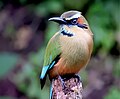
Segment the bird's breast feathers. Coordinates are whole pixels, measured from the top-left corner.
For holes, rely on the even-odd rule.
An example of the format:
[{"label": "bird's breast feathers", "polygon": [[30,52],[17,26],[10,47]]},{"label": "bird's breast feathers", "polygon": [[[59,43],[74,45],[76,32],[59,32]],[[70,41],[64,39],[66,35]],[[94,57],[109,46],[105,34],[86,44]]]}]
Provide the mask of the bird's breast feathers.
[{"label": "bird's breast feathers", "polygon": [[60,37],[60,43],[62,52],[61,56],[63,59],[65,63],[65,64],[70,66],[71,64],[71,66],[77,64],[86,64],[90,57],[92,48],[92,36],[87,33],[87,32],[82,29],[78,28],[76,30],[76,26],[74,29],[74,27],[70,29],[69,27],[64,27],[69,30],[66,31],[72,31],[70,32],[75,34],[71,37],[66,36],[62,35]]}]

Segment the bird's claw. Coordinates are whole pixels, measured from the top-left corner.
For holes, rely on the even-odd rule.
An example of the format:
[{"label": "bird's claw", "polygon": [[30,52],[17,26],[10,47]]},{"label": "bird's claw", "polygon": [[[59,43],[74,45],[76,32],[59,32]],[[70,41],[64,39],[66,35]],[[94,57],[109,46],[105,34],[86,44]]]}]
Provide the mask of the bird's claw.
[{"label": "bird's claw", "polygon": [[80,81],[81,82],[82,81],[80,76],[77,74],[76,73],[73,77],[73,78],[77,78],[78,80],[77,79],[78,83]]},{"label": "bird's claw", "polygon": [[65,85],[64,79],[60,76],[59,75],[60,82],[61,80],[62,88],[65,94],[68,92],[73,91],[73,90],[69,88],[69,87]]}]

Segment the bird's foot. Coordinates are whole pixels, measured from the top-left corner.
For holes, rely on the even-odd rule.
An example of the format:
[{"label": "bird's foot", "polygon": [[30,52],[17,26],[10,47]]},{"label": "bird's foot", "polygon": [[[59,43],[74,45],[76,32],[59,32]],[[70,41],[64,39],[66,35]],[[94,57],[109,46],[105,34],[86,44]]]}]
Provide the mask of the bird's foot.
[{"label": "bird's foot", "polygon": [[81,82],[82,81],[80,76],[77,74],[76,73],[73,77],[73,78],[77,78],[78,83],[80,81]]},{"label": "bird's foot", "polygon": [[67,94],[67,92],[74,91],[70,88],[68,87],[70,86],[65,85],[65,81],[63,81],[67,79],[65,79],[60,76],[59,77],[59,78],[61,82],[64,93]]}]

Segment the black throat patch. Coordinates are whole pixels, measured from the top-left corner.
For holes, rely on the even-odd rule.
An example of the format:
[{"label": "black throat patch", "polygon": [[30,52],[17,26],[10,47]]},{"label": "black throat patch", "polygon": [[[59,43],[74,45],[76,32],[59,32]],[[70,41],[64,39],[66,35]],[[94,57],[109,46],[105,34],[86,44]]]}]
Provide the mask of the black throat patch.
[{"label": "black throat patch", "polygon": [[74,35],[70,33],[63,30],[60,32],[64,35],[69,36],[67,37],[72,37]]}]

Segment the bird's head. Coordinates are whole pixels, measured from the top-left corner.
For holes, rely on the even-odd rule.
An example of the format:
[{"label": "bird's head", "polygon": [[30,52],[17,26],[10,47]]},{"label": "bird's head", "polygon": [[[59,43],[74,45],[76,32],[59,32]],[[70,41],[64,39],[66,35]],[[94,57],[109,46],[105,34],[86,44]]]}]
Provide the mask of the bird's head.
[{"label": "bird's head", "polygon": [[[64,12],[60,17],[53,17],[49,19],[49,21],[53,21],[59,23],[61,26],[74,27],[74,26],[79,28],[87,30],[88,28],[89,30],[89,26],[86,20],[81,14],[81,12],[77,11],[66,11],[68,12]],[[65,32],[64,30],[63,32]],[[72,36],[71,34],[70,36]]]}]

